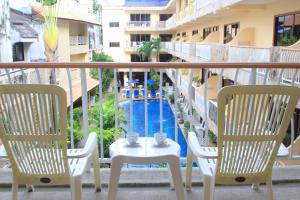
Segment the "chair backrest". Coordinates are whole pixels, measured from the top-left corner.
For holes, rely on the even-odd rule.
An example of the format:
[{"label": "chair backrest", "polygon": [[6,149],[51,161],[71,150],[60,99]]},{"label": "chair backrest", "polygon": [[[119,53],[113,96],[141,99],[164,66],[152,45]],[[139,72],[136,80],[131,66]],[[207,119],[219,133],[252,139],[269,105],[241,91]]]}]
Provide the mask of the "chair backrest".
[{"label": "chair backrest", "polygon": [[234,181],[244,182],[247,175],[256,174],[257,176],[270,175],[274,161],[280,145],[283,140],[291,118],[300,96],[300,89],[288,86],[274,86],[258,85],[252,86],[231,86],[225,87],[219,92],[218,99],[218,157],[217,162],[216,177],[239,177],[239,175],[245,175]]},{"label": "chair backrest", "polygon": [[67,109],[66,92],[60,87],[52,85],[0,85],[0,135],[12,165],[13,172],[19,176],[25,176],[44,177],[59,176],[69,176],[69,172],[67,156]]}]

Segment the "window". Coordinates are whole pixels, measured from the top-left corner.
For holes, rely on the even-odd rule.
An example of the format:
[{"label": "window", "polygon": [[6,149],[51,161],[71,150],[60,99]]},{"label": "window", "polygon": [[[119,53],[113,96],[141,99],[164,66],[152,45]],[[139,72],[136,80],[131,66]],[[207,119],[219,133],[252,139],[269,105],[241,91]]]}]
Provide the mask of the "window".
[{"label": "window", "polygon": [[186,37],[186,32],[182,32],[182,36],[185,37]]},{"label": "window", "polygon": [[143,62],[143,61],[139,55],[135,54],[131,54],[131,62]]},{"label": "window", "polygon": [[172,18],[172,14],[160,14],[160,21],[165,21],[169,19],[171,16]]},{"label": "window", "polygon": [[120,47],[120,42],[109,42],[109,47]]},{"label": "window", "polygon": [[211,32],[211,27],[207,28],[204,28],[203,31],[203,39],[205,39]]},{"label": "window", "polygon": [[198,30],[193,30],[192,32],[192,36],[198,34]]},{"label": "window", "polygon": [[178,32],[176,36],[180,37],[180,32],[179,34]]},{"label": "window", "polygon": [[14,63],[16,61],[24,61],[24,44],[21,42],[17,42],[19,43],[15,43],[13,46],[13,59]]},{"label": "window", "polygon": [[130,14],[130,21],[150,21],[151,17],[150,18],[150,14]]},{"label": "window", "polygon": [[228,43],[229,42],[236,36],[239,31],[239,23],[234,23],[230,24],[224,25],[224,43]]},{"label": "window", "polygon": [[171,41],[172,37],[172,34],[160,34],[159,36],[162,42],[164,42]]},{"label": "window", "polygon": [[287,46],[291,45],[297,41],[300,37],[300,13],[295,13],[293,14],[285,15],[276,17],[275,20],[275,26],[274,41],[274,45],[277,46]]},{"label": "window", "polygon": [[131,34],[130,36],[131,38],[131,42],[137,42],[150,41],[150,39],[151,35],[149,34]]},{"label": "window", "polygon": [[213,26],[213,32],[217,32],[219,30],[219,26]]},{"label": "window", "polygon": [[109,27],[119,27],[119,22],[109,22]]}]

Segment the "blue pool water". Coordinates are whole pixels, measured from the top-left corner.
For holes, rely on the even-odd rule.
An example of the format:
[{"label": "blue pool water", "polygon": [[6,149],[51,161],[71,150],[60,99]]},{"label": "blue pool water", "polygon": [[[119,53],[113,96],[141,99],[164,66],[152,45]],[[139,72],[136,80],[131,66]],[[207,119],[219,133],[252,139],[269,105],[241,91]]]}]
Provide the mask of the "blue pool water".
[{"label": "blue pool water", "polygon": [[[137,133],[141,136],[145,136],[145,117],[144,100],[134,100],[133,103],[133,131]],[[160,125],[159,120],[160,119],[159,100],[148,100],[148,136],[153,138],[154,133],[159,132]],[[163,102],[163,129],[164,133],[166,133],[168,138],[175,140],[175,121],[174,114],[168,102],[165,99]],[[186,157],[187,153],[187,144],[182,132],[178,126],[178,142],[181,148],[181,157]],[[129,122],[130,104],[130,101],[121,102],[121,106],[124,110],[126,114],[126,118]],[[129,123],[127,125],[127,130],[129,130]]]}]

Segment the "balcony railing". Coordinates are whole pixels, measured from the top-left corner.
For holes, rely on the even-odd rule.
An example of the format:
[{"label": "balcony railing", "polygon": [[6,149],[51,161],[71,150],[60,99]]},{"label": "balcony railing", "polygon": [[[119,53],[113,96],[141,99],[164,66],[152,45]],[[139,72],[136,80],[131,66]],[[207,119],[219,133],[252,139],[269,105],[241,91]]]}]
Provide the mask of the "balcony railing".
[{"label": "balcony railing", "polygon": [[[223,78],[228,70],[234,70],[234,84],[240,84],[238,78],[241,72],[245,69],[243,77],[246,77],[247,84],[277,84],[294,85],[300,87],[300,74],[298,69],[300,65],[299,63],[0,63],[0,68],[7,69],[19,69],[20,71],[29,70],[34,71],[37,78],[29,82],[25,80],[23,83],[49,84],[49,79],[47,79],[47,74],[49,75],[50,68],[55,69],[61,73],[65,72],[67,81],[67,88],[69,101],[70,130],[71,138],[70,140],[71,146],[74,146],[74,129],[73,125],[74,109],[74,95],[79,92],[74,90],[74,85],[72,77],[72,68],[80,68],[80,87],[76,88],[82,92],[80,92],[82,116],[82,128],[85,138],[89,133],[90,126],[88,109],[90,105],[88,80],[87,69],[96,68],[98,73],[98,90],[96,95],[99,96],[99,105],[102,105],[104,101],[102,87],[102,78],[101,74],[104,69],[109,68],[113,69],[113,78],[115,106],[115,130],[119,130],[119,127],[124,128],[118,118],[118,110],[119,104],[122,100],[118,91],[118,80],[119,72],[129,71],[130,76],[128,81],[132,81],[132,74],[135,69],[145,69],[144,74],[146,79],[151,68],[167,74],[172,81],[173,88],[166,91],[173,91],[175,98],[175,102],[179,102],[179,94],[182,93],[187,98],[183,103],[187,105],[188,110],[186,120],[189,121],[193,120],[193,125],[201,122],[192,114],[195,109],[205,122],[205,133],[204,134],[206,143],[203,145],[208,145],[208,130],[216,131],[216,125],[214,121],[215,113],[215,108],[209,106],[209,102],[216,100],[217,96],[207,95],[211,92],[212,86],[208,84],[210,71],[218,74],[218,88],[222,88]],[[101,162],[110,162],[110,159],[103,154],[105,144],[103,142],[103,117],[105,114],[100,106],[99,113],[100,127],[99,127]],[[204,84],[198,87],[193,84],[194,75],[196,70],[201,70],[205,68],[204,80]],[[13,74],[5,69],[6,83],[14,84],[13,79]],[[295,141],[295,130],[291,126],[292,132],[290,149],[292,149]],[[290,151],[290,159],[298,159],[299,152]],[[178,72],[180,68],[188,69],[188,75],[183,75]],[[120,137],[116,131],[114,138],[125,137],[128,130],[124,130]],[[174,140],[178,142],[178,129],[185,129],[182,127],[177,127]],[[130,112],[129,124],[133,123],[133,113]],[[178,113],[178,106],[173,104],[174,113]],[[175,122],[174,127],[178,126],[177,114],[175,117]],[[134,100],[132,96],[129,98],[131,106]],[[146,119],[144,127],[148,127],[148,122]],[[145,111],[145,119],[148,115],[147,108]],[[57,79],[61,75],[55,75],[54,79]],[[142,82],[144,89],[148,87]],[[162,95],[162,85],[159,89]],[[147,103],[147,94],[144,98]],[[130,86],[131,94],[133,94],[132,88]],[[162,76],[160,76],[160,82],[162,82]],[[275,77],[277,81],[272,81]],[[274,69],[277,73],[273,74]],[[272,80],[269,78],[275,76]],[[163,98],[160,98],[161,103]],[[145,135],[148,135],[147,130]],[[295,145],[300,145],[296,142]]]},{"label": "balcony railing", "polygon": [[87,37],[85,36],[70,36],[70,46],[83,45],[87,45]]},{"label": "balcony railing", "polygon": [[127,22],[127,27],[125,28],[130,29],[164,29],[165,27],[165,23],[166,22],[162,21],[156,23],[149,21],[131,21]]}]

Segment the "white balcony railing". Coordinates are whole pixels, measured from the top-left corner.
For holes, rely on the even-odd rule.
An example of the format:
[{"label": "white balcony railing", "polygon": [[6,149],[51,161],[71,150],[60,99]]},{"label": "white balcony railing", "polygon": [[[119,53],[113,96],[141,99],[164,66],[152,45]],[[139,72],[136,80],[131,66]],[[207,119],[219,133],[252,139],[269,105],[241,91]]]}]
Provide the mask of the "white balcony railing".
[{"label": "white balcony railing", "polygon": [[[191,103],[189,100],[189,113],[192,113],[190,109],[193,109],[193,104],[200,108],[204,108],[200,115],[206,122],[210,122],[209,116],[214,116],[212,112],[208,115],[209,111],[208,104],[211,99],[215,99],[218,97],[208,97],[207,92],[211,88],[208,84],[208,72],[216,68],[218,69],[223,68],[218,75],[223,78],[224,72],[228,69],[228,64],[224,63],[0,63],[0,68],[7,69],[20,69],[21,71],[31,69],[34,71],[37,78],[29,82],[24,80],[23,84],[30,83],[45,84],[49,84],[49,79],[46,79],[49,74],[49,68],[55,69],[61,73],[65,72],[67,85],[68,96],[70,104],[69,109],[70,122],[73,122],[73,108],[75,95],[80,94],[81,103],[82,119],[82,128],[85,138],[88,134],[89,127],[93,126],[89,120],[89,109],[90,101],[88,93],[91,88],[86,69],[92,68],[96,68],[98,73],[98,80],[92,80],[93,88],[98,87],[95,95],[99,96],[99,107],[105,101],[101,85],[103,80],[101,74],[103,69],[112,69],[114,74],[112,82],[114,98],[115,126],[116,133],[115,138],[121,137],[125,137],[128,130],[124,130],[120,136],[117,131],[120,127],[124,128],[119,120],[118,122],[119,117],[120,95],[118,91],[119,79],[121,72],[136,68],[141,69],[145,69],[144,73],[144,77],[148,77],[149,69],[154,68],[161,71],[162,74],[165,69],[172,80],[175,81],[172,85],[180,91],[174,90],[175,102],[181,92],[186,96],[186,99],[191,99]],[[290,79],[289,83],[285,82],[284,84],[295,85],[296,82],[300,80],[300,75],[296,69],[300,67],[299,63],[245,63],[232,63],[229,68],[236,69],[242,69],[247,68],[248,76],[248,84],[256,84],[257,68],[266,70],[264,76],[267,77],[273,68],[277,68],[281,73],[276,74],[278,79]],[[206,84],[199,86],[203,89],[198,89],[192,84],[193,74],[193,70],[198,70],[203,68],[207,69],[203,80]],[[103,137],[103,126],[99,127],[100,147],[100,158],[102,162],[110,162],[109,158],[104,156],[104,148]],[[80,81],[78,81],[80,87],[74,87],[72,76],[72,68],[80,68]],[[5,70],[5,75],[7,79],[7,83],[13,84],[12,75],[9,70]],[[190,75],[181,76],[178,72],[180,68],[188,69]],[[71,124],[70,129],[71,138],[70,142],[73,147],[75,145],[73,140],[74,128]],[[299,152],[291,152],[290,159],[298,159]],[[206,131],[211,130],[216,131],[210,123],[205,123],[206,127]],[[99,119],[101,125],[104,114],[102,109],[99,109]],[[221,77],[218,84],[221,89],[223,80]],[[133,95],[129,96],[130,104],[133,104]],[[132,123],[134,118],[130,115],[128,123]],[[178,133],[175,133],[174,140],[178,142]],[[291,136],[291,144],[294,144],[295,138]],[[160,76],[159,82],[163,82],[163,76]],[[140,85],[146,87],[145,82],[142,81]],[[175,114],[178,110],[177,106],[174,106]],[[238,77],[239,70],[236,70],[236,77]],[[132,81],[131,74],[128,81]],[[133,94],[133,90],[130,86],[131,94]],[[283,81],[278,81],[277,84],[283,83]],[[144,116],[148,115],[148,111],[146,111]],[[275,84],[270,82],[265,84]],[[196,94],[191,94],[193,90]],[[176,120],[174,126],[177,127]],[[161,91],[163,87],[158,88]],[[139,98],[147,98],[147,96]],[[148,122],[146,119],[144,123]],[[147,132],[144,134],[147,136]],[[148,127],[146,123],[145,126]]]},{"label": "white balcony railing", "polygon": [[70,46],[83,45],[87,45],[87,37],[85,36],[70,36]]},{"label": "white balcony railing", "polygon": [[138,42],[140,41],[127,41],[126,44],[126,48],[130,50],[135,50],[140,47],[143,43],[143,41]]},{"label": "white balcony railing", "polygon": [[228,61],[231,62],[271,62],[272,52],[272,48],[263,48],[251,47],[247,47],[231,46],[229,49]]},{"label": "white balcony railing", "polygon": [[138,29],[136,28],[143,29],[161,29],[165,28],[165,21],[161,21],[156,23],[149,21],[131,21],[127,22],[127,26],[126,28],[132,29],[130,28]]}]

